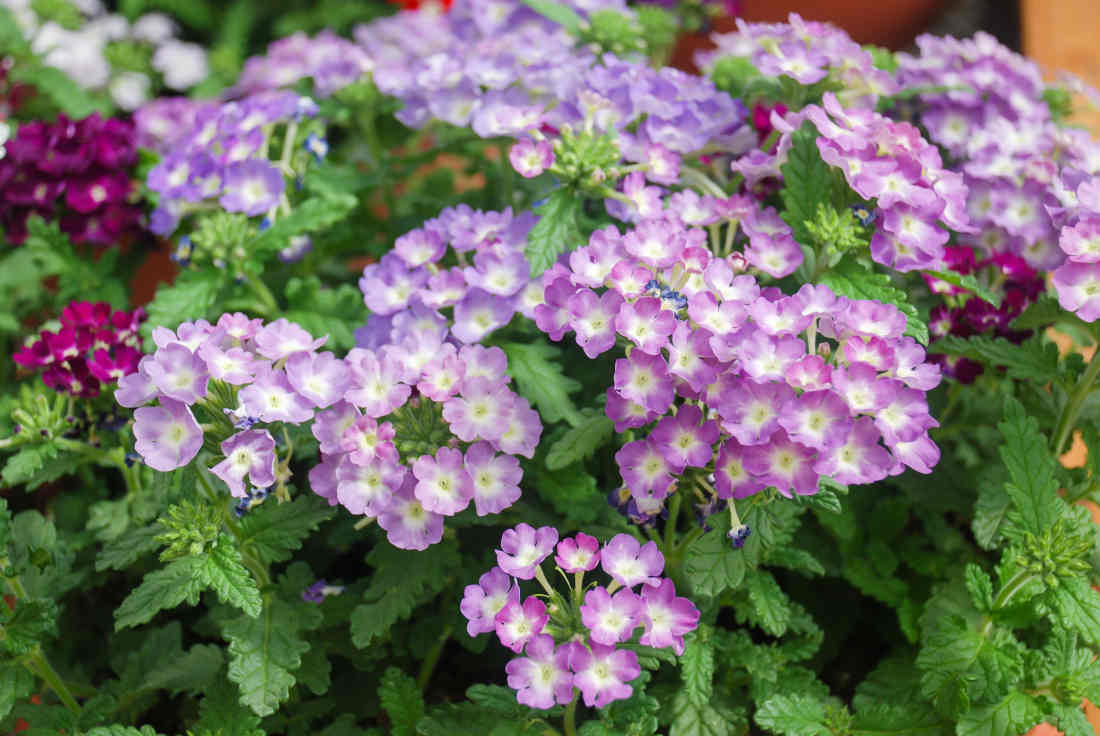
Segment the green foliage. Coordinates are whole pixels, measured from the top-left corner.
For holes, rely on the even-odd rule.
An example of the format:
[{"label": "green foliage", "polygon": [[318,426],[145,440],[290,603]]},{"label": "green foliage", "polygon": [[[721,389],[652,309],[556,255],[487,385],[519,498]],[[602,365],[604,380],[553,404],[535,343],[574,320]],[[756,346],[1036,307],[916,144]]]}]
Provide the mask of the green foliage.
[{"label": "green foliage", "polygon": [[323,523],[333,517],[333,511],[315,495],[304,494],[287,503],[266,502],[240,520],[242,549],[251,550],[258,561],[264,565],[288,560],[295,551],[301,548],[303,540]]},{"label": "green foliage", "polygon": [[390,720],[391,732],[397,736],[415,736],[417,724],[424,714],[425,710],[424,700],[414,680],[397,668],[391,667],[386,670],[381,679],[378,695],[382,706]]},{"label": "green foliage", "polygon": [[600,447],[607,443],[614,431],[614,423],[603,411],[596,409],[584,409],[580,412],[583,418],[579,424],[571,427],[550,447],[546,460],[546,467],[551,470],[559,470],[589,457]]},{"label": "green foliage", "polygon": [[571,7],[549,0],[523,0],[524,4],[553,22],[560,25],[575,36],[584,25],[584,21]]},{"label": "green foliage", "polygon": [[975,336],[965,339],[953,336],[949,336],[937,341],[929,348],[930,352],[962,356],[990,366],[1004,368],[1008,377],[1020,380],[1044,383],[1058,376],[1058,354],[1055,346],[1039,337],[1033,337],[1017,345],[1003,338],[993,338],[982,336]]},{"label": "green foliage", "polygon": [[288,303],[286,318],[316,336],[328,335],[327,347],[339,353],[355,346],[354,330],[365,322],[367,314],[361,292],[349,283],[333,287],[325,287],[317,276],[291,277],[283,291]]},{"label": "green foliage", "polygon": [[785,185],[780,193],[784,207],[781,216],[793,230],[796,240],[803,245],[824,244],[824,237],[835,235],[838,228],[844,237],[842,245],[846,248],[862,241],[862,236],[857,234],[855,221],[849,210],[846,217],[839,211],[848,209],[838,198],[848,189],[841,186],[831,166],[822,160],[816,144],[818,133],[813,124],[807,121],[793,135],[787,160],[781,167]]},{"label": "green foliage", "polygon": [[164,326],[173,329],[181,323],[207,317],[219,294],[226,284],[226,274],[215,270],[183,271],[171,285],[160,285],[154,298],[146,307],[148,318],[143,327],[143,332],[150,333],[153,326]]},{"label": "green foliage", "polygon": [[533,343],[525,344],[510,342],[500,345],[507,355],[509,372],[516,384],[518,392],[532,403],[546,424],[564,420],[575,428],[584,422],[585,418],[572,402],[569,395],[581,389],[580,383],[564,374],[560,364],[561,352],[559,348],[546,343]]},{"label": "green foliage", "polygon": [[924,272],[928,275],[971,292],[980,299],[991,304],[995,307],[1001,307],[1002,294],[987,287],[976,279],[972,274],[964,274],[954,271],[929,270]]},{"label": "green foliage", "polygon": [[581,212],[582,203],[575,193],[565,188],[560,188],[553,191],[542,205],[535,208],[535,212],[541,217],[529,233],[525,254],[531,265],[531,277],[539,276],[555,263],[560,254],[570,251],[583,244],[583,236],[579,228],[577,220]]},{"label": "green foliage", "polygon": [[1048,451],[1046,438],[1040,433],[1038,423],[1035,419],[1027,415],[1019,402],[1011,399],[1005,403],[1005,420],[998,426],[1006,441],[999,451],[1012,480],[1005,488],[1014,505],[1024,530],[1034,535],[1043,534],[1060,515],[1059,507],[1065,504],[1057,498],[1058,482],[1055,477],[1054,460]]},{"label": "green foliage", "polygon": [[596,478],[579,465],[575,464],[551,471],[537,466],[534,473],[535,488],[540,496],[547,500],[560,514],[567,514],[578,522],[593,522],[607,505],[605,494],[599,491]]}]

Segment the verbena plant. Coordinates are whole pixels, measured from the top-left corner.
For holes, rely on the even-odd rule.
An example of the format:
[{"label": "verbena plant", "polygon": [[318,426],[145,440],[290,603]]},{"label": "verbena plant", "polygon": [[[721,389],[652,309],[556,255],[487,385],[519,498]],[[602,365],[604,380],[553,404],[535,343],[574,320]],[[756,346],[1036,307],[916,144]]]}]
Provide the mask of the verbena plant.
[{"label": "verbena plant", "polygon": [[[51,21],[75,35],[104,27],[61,1],[0,12],[8,121],[1,165],[0,330],[10,353],[0,410],[3,464],[0,714],[6,728],[37,734],[674,734],[1020,734],[1043,721],[1072,736],[1092,733],[1087,707],[1100,700],[1097,491],[1100,364],[1054,346],[1052,326],[1086,349],[1100,336],[1100,146],[1065,122],[1078,82],[1045,85],[1036,67],[983,35],[967,40],[922,38],[916,56],[863,47],[822,23],[743,24],[698,58],[703,76],[664,67],[678,16],[653,6],[458,1],[448,9],[407,10],[354,27],[351,37],[290,35],[246,62],[216,99],[156,98],[128,117],[111,117],[118,94],[59,71],[65,50],[42,48]],[[146,255],[169,252],[179,273],[141,308],[129,296]],[[109,47],[112,74],[151,53],[135,26]],[[231,68],[236,29],[217,43],[210,91]],[[1082,468],[1058,462],[1077,437],[1090,451]]]}]

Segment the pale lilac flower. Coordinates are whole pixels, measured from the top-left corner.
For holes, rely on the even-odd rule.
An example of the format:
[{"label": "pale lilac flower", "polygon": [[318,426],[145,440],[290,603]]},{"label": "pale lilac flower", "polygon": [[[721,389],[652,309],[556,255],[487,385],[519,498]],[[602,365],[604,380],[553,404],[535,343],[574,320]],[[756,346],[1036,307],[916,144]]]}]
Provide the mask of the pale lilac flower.
[{"label": "pale lilac flower", "polygon": [[261,421],[268,422],[280,421],[296,424],[310,420],[314,413],[312,404],[293,390],[284,372],[270,369],[256,377],[253,383],[243,388],[239,394],[240,401],[250,415],[258,417]]},{"label": "pale lilac flower", "polygon": [[514,455],[521,455],[528,458],[532,458],[541,435],[542,427],[539,415],[525,398],[516,396],[513,402],[507,421],[507,427],[494,445],[499,451]]},{"label": "pale lilac flower", "polygon": [[353,354],[349,353],[346,362],[350,369],[349,386],[344,396],[346,401],[364,410],[367,415],[377,418],[388,415],[406,402],[411,393],[411,388],[404,381],[405,373],[396,360],[387,355],[380,357],[366,351]]},{"label": "pale lilac flower", "polygon": [[683,635],[697,628],[700,613],[688,598],[676,597],[673,581],[665,578],[656,585],[644,585],[641,590],[641,621],[645,628],[644,632],[639,641],[643,645],[659,648],[671,647],[678,656],[683,654],[685,647]]},{"label": "pale lilac flower", "polygon": [[599,543],[597,539],[582,532],[578,532],[577,536],[564,539],[558,543],[554,562],[563,570],[568,573],[575,573],[589,571],[595,568],[599,561]]},{"label": "pale lilac flower", "polygon": [[511,300],[492,295],[482,289],[474,288],[469,290],[461,300],[454,306],[454,324],[450,330],[456,339],[468,344],[479,342],[493,331],[507,324],[516,312]]},{"label": "pale lilac flower", "polygon": [[560,341],[566,332],[570,330],[570,313],[567,305],[569,300],[578,290],[567,277],[550,278],[551,271],[547,271],[543,278],[543,282],[546,286],[544,294],[544,303],[535,307],[535,317],[536,325],[555,342]]},{"label": "pale lilac flower", "polygon": [[794,391],[785,383],[777,382],[760,383],[747,379],[734,379],[730,388],[718,397],[718,408],[722,421],[722,429],[735,437],[742,445],[756,445],[768,442],[773,433],[779,428],[779,419],[786,404],[795,397]]},{"label": "pale lilac flower", "polygon": [[613,420],[616,432],[623,432],[630,428],[640,427],[654,420],[659,416],[657,412],[652,412],[641,405],[624,398],[613,388],[609,388],[606,393],[606,403],[605,412],[609,418]]},{"label": "pale lilac flower", "polygon": [[444,402],[458,393],[465,375],[465,364],[454,351],[453,346],[446,344],[452,350],[423,366],[420,379],[416,386],[417,390],[423,395],[436,402]]},{"label": "pale lilac flower", "polygon": [[292,387],[302,396],[307,399],[317,408],[325,408],[341,400],[349,384],[349,371],[344,361],[338,359],[331,353],[296,352],[288,357],[285,368],[288,379]]},{"label": "pale lilac flower", "polygon": [[629,442],[616,452],[615,459],[625,484],[636,498],[650,496],[659,500],[667,496],[674,482],[672,475],[674,469],[652,440],[648,438]]},{"label": "pale lilac flower", "polygon": [[115,400],[122,406],[128,408],[134,408],[139,407],[156,397],[158,392],[156,387],[146,370],[153,357],[146,354],[138,364],[138,370],[119,379],[118,387],[114,393]]},{"label": "pale lilac flower", "polygon": [[[615,330],[630,340],[641,350],[647,353],[657,355],[662,348],[667,346],[671,335],[678,323],[673,312],[662,309],[661,300],[651,297],[643,297],[632,303],[622,303],[614,320]],[[580,334],[578,330],[578,342],[580,342]]]},{"label": "pale lilac flower", "polygon": [[862,363],[856,363],[846,367],[834,367],[831,376],[834,389],[845,401],[853,413],[872,413],[884,406],[890,399],[900,382],[884,378],[880,379],[872,366]]},{"label": "pale lilac flower", "polygon": [[555,649],[553,637],[540,633],[526,644],[526,657],[511,660],[506,664],[507,684],[517,691],[517,701],[532,708],[548,709],[557,704],[561,705],[568,704],[573,696],[573,676],[569,669],[570,649],[564,646]]},{"label": "pale lilac flower", "polygon": [[451,516],[466,508],[473,496],[474,488],[471,478],[463,466],[463,455],[459,450],[443,447],[437,450],[435,456],[423,455],[414,461],[411,471],[417,480],[414,490],[414,494],[426,510],[447,516]]},{"label": "pale lilac flower", "polygon": [[524,645],[533,637],[541,633],[549,618],[546,606],[540,599],[530,595],[521,605],[518,601],[510,601],[504,605],[494,618],[495,630],[502,644],[517,653],[523,650]]},{"label": "pale lilac flower", "polygon": [[627,359],[616,359],[614,370],[614,388],[622,397],[641,405],[658,414],[663,414],[672,403],[674,396],[674,386],[668,375],[667,365],[660,355],[650,355],[641,351],[633,351]]},{"label": "pale lilac flower", "polygon": [[244,385],[251,382],[264,363],[257,360],[253,354],[239,347],[231,347],[225,350],[215,343],[209,342],[199,346],[196,352],[205,364],[212,378],[234,385]]},{"label": "pale lilac flower", "polygon": [[511,251],[500,254],[483,250],[474,256],[474,266],[464,268],[464,274],[467,284],[472,288],[477,288],[497,297],[511,297],[520,291],[530,280],[530,264],[522,253]]},{"label": "pale lilac flower", "polygon": [[888,403],[874,413],[874,423],[885,437],[893,441],[912,441],[927,430],[939,426],[937,421],[930,416],[925,392],[916,389],[904,388],[897,391]]},{"label": "pale lilac flower", "polygon": [[137,408],[134,413],[135,421],[133,428],[135,440],[135,449],[143,458],[146,464],[158,471],[167,472],[186,465],[197,455],[203,444],[203,433],[187,405],[182,402],[167,398],[160,398],[160,406]]},{"label": "pale lilac flower", "polygon": [[336,498],[350,513],[360,515],[379,516],[389,510],[393,496],[402,486],[409,472],[404,466],[382,460],[376,460],[363,464],[354,463],[348,455],[342,455],[335,472],[337,484]]},{"label": "pale lilac flower", "polygon": [[702,411],[698,406],[685,404],[679,408],[675,416],[663,416],[648,438],[672,467],[676,474],[682,473],[685,467],[705,467],[713,457],[713,445],[719,438],[719,430],[716,422],[712,420],[702,421]]},{"label": "pale lilac flower", "polygon": [[528,138],[524,138],[517,141],[509,150],[509,160],[515,170],[522,176],[526,178],[532,178],[541,174],[554,163],[554,155],[552,147],[549,141],[545,140],[536,141]]},{"label": "pale lilac flower", "polygon": [[660,581],[658,577],[664,568],[664,559],[655,542],[650,541],[642,545],[630,534],[618,534],[606,543],[601,552],[601,567],[618,583],[629,588],[640,583],[656,584]]},{"label": "pale lilac flower", "polygon": [[501,348],[494,346],[490,347],[475,344],[462,346],[459,350],[459,358],[465,365],[465,378],[469,380],[483,378],[496,385],[503,385],[509,382],[510,377],[507,371],[507,356]]},{"label": "pale lilac flower", "polygon": [[617,292],[610,290],[599,296],[589,289],[581,289],[568,299],[569,324],[576,333],[576,340],[589,358],[594,358],[613,347],[615,340],[615,324],[623,299]]},{"label": "pale lilac flower", "polygon": [[523,472],[517,459],[511,455],[497,454],[491,445],[485,442],[476,442],[467,449],[464,458],[464,467],[472,483],[473,489],[473,498],[478,517],[498,512],[511,506],[521,495],[519,483],[523,476]]},{"label": "pale lilac flower", "polygon": [[890,449],[897,461],[923,474],[929,474],[940,459],[940,453],[939,449],[926,433],[919,436],[914,440],[906,442],[897,441],[891,444]]},{"label": "pale lilac flower", "polygon": [[343,456],[333,456],[325,458],[308,472],[308,478],[311,490],[326,500],[332,506],[338,504],[338,494],[337,467]]},{"label": "pale lilac flower", "polygon": [[687,382],[693,391],[702,391],[717,380],[718,371],[713,353],[709,346],[710,332],[702,327],[692,328],[685,322],[679,322],[674,330],[668,350],[668,373]]},{"label": "pale lilac flower", "polygon": [[495,617],[505,605],[511,602],[520,603],[520,591],[518,585],[513,585],[513,579],[499,568],[494,567],[479,578],[478,585],[466,585],[460,607],[460,611],[468,619],[467,632],[472,637],[495,630]]},{"label": "pale lilac flower", "polygon": [[784,430],[778,429],[766,444],[756,445],[744,449],[744,464],[746,469],[765,485],[774,486],[779,493],[789,498],[792,490],[801,495],[817,493],[819,477],[813,466],[814,454],[812,449],[790,440]]},{"label": "pale lilac flower", "polygon": [[244,479],[246,475],[251,485],[257,488],[266,488],[275,483],[275,441],[267,430],[247,430],[236,434],[223,441],[220,446],[225,459],[211,468],[211,472],[226,483],[234,497],[242,498],[247,495]]},{"label": "pale lilac flower", "polygon": [[1086,322],[1092,322],[1100,318],[1100,263],[1080,263],[1068,261],[1053,272],[1052,281],[1058,296],[1059,304],[1065,309],[1074,313]]},{"label": "pale lilac flower", "polygon": [[191,405],[206,395],[209,378],[209,373],[205,363],[183,344],[173,343],[158,349],[151,360],[145,366],[145,371],[158,391],[169,398]]},{"label": "pale lilac flower", "polygon": [[592,642],[587,649],[583,645],[573,648],[570,664],[574,673],[573,682],[574,686],[581,690],[584,702],[587,706],[601,708],[616,700],[629,698],[633,691],[631,685],[625,684],[640,676],[641,670],[634,652]]},{"label": "pale lilac flower", "polygon": [[589,629],[591,639],[599,644],[610,645],[629,640],[634,630],[638,625],[641,612],[641,599],[628,588],[619,589],[612,597],[602,585],[590,590],[585,594],[584,602],[579,608],[583,624]]},{"label": "pale lilac flower", "polygon": [[1091,263],[1100,261],[1100,220],[1090,218],[1079,222],[1072,226],[1063,226],[1059,238],[1059,246],[1069,257],[1070,261],[1078,263]]},{"label": "pale lilac flower", "polygon": [[831,390],[806,391],[785,403],[778,420],[780,425],[786,430],[791,439],[815,449],[824,450],[840,445],[846,440],[852,425],[851,414],[848,406],[843,399]]},{"label": "pale lilac flower", "polygon": [[216,326],[225,332],[225,334],[234,340],[242,342],[255,336],[263,328],[263,320],[259,318],[250,318],[245,314],[239,312],[235,313],[225,313],[218,320]]},{"label": "pale lilac flower", "polygon": [[406,473],[403,483],[391,498],[388,508],[378,516],[378,525],[387,532],[387,538],[394,547],[409,550],[422,550],[441,541],[443,533],[443,516],[426,510],[413,494],[415,479],[411,473]]},{"label": "pale lilac flower", "polygon": [[255,334],[252,339],[256,350],[262,356],[271,360],[278,360],[300,351],[313,352],[327,341],[327,336],[315,339],[309,333],[299,326],[290,322],[283,317],[266,325]]},{"label": "pale lilac flower", "polygon": [[333,454],[342,452],[342,439],[346,430],[362,415],[352,404],[341,400],[329,408],[317,413],[311,426],[311,432],[318,441],[320,452],[327,454]]},{"label": "pale lilac flower", "polygon": [[409,268],[414,268],[440,260],[446,252],[446,244],[440,234],[435,231],[425,228],[420,228],[409,232],[397,238],[394,242],[393,251],[403,259]]},{"label": "pale lilac flower", "polygon": [[282,173],[270,163],[256,159],[249,159],[232,163],[226,169],[224,190],[219,200],[222,207],[228,212],[241,212],[250,216],[260,215],[275,207],[285,190],[285,183]]},{"label": "pale lilac flower", "polygon": [[537,530],[524,522],[511,529],[505,530],[502,535],[500,549],[495,552],[498,564],[503,571],[519,579],[528,580],[534,578],[536,569],[543,560],[552,553],[558,538],[558,531],[552,527],[542,527]]},{"label": "pale lilac flower", "polygon": [[395,435],[395,429],[390,422],[378,423],[374,418],[367,416],[358,416],[351,424],[346,427],[340,439],[340,449],[347,453],[350,461],[358,465],[367,465],[373,462],[398,463],[398,453],[392,441]]},{"label": "pale lilac flower", "polygon": [[485,377],[465,381],[460,396],[449,398],[443,405],[443,417],[449,423],[452,433],[464,442],[472,442],[482,438],[491,442],[498,441],[505,430],[515,395],[505,387],[493,384]]},{"label": "pale lilac flower", "polygon": [[878,444],[879,433],[870,417],[860,417],[855,423],[845,442],[823,453],[814,466],[815,472],[825,475],[840,483],[853,485],[873,482],[885,478],[893,462],[888,452]]}]

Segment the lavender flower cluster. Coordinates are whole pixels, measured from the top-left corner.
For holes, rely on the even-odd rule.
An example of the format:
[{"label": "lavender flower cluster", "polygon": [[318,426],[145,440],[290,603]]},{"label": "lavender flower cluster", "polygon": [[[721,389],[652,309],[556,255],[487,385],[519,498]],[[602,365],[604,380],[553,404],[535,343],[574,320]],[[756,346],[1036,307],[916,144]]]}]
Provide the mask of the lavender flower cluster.
[{"label": "lavender flower cluster", "polygon": [[322,98],[326,98],[370,72],[373,66],[370,58],[360,46],[325,29],[312,38],[301,31],[269,44],[266,54],[252,57],[247,60],[234,87],[235,93],[249,95],[289,86],[304,78],[313,78],[313,93]]},{"label": "lavender flower cluster", "polygon": [[740,18],[736,19],[738,31],[710,36],[717,48],[696,53],[696,64],[705,71],[710,72],[721,59],[731,57],[749,59],[756,70],[765,76],[790,78],[802,85],[813,85],[823,81],[827,89],[834,90],[845,103],[872,108],[880,96],[894,94],[900,86],[890,73],[874,66],[872,55],[849,37],[847,33],[831,24],[805,21],[797,13],[791,13],[787,23],[749,23]]},{"label": "lavender flower cluster", "polygon": [[[467,630],[471,637],[494,631],[502,645],[523,656],[512,660],[506,667],[508,685],[517,691],[517,701],[542,710],[571,702],[577,689],[588,707],[602,707],[632,695],[631,683],[641,672],[636,652],[618,645],[634,641],[636,629],[643,628],[637,643],[656,648],[669,648],[681,655],[684,650],[684,635],[696,629],[700,614],[690,600],[677,596],[672,579],[661,577],[665,560],[653,541],[642,544],[628,534],[616,535],[601,547],[596,538],[583,533],[558,541],[558,531],[552,527],[535,528],[523,523],[504,532],[496,555],[497,565],[479,578],[478,584],[467,586],[459,609],[468,620]],[[540,565],[556,549],[555,570],[572,585],[565,595],[554,588]],[[585,576],[598,566],[612,579],[611,584],[585,584]],[[523,598],[519,581],[537,580],[544,592]]]},{"label": "lavender flower cluster", "polygon": [[534,311],[538,326],[556,341],[570,330],[590,358],[607,351],[624,337],[628,356],[615,361],[613,386],[607,392],[606,411],[618,430],[648,427],[647,436],[627,443],[615,457],[641,516],[656,515],[686,470],[711,498],[743,498],[773,485],[782,495],[816,493],[821,475],[842,483],[869,483],[900,472],[905,465],[927,474],[940,455],[926,430],[937,425],[928,410],[925,393],[940,382],[940,369],[926,361],[924,349],[905,333],[906,317],[892,305],[839,297],[824,286],[804,285],[793,297],[773,288],[761,288],[753,276],[738,272],[745,260],[716,258],[703,246],[704,231],[686,229],[667,220],[645,221],[623,236],[612,226],[596,232],[588,244],[545,273],[546,301]]},{"label": "lavender flower cluster", "polygon": [[[273,91],[258,94],[214,108],[205,107],[195,112],[193,131],[177,143],[149,173],[146,184],[161,197],[150,219],[150,230],[161,235],[169,235],[177,228],[181,219],[206,200],[216,199],[222,209],[252,216],[265,215],[269,221],[291,208],[286,193],[286,178],[297,176],[310,159],[324,154],[310,146],[316,139],[306,137],[306,144],[298,141],[300,123],[318,113],[317,105],[310,99],[291,92]],[[279,160],[268,159],[274,139],[279,147]],[[277,135],[276,126],[282,126],[282,136]]]},{"label": "lavender flower cluster", "polygon": [[[118,404],[135,409],[135,449],[152,468],[165,472],[189,464],[204,446],[204,439],[224,457],[210,471],[225,482],[234,497],[245,498],[289,479],[290,446],[279,461],[273,432],[281,426],[310,424],[323,460],[308,473],[312,489],[331,503],[377,519],[395,547],[422,549],[441,540],[443,518],[461,511],[473,500],[479,515],[499,512],[517,500],[522,472],[514,453],[531,457],[541,431],[537,414],[507,387],[506,357],[499,348],[436,346],[429,361],[417,364],[399,345],[376,353],[356,348],[344,359],[316,350],[326,341],[283,319],[268,324],[239,314],[224,314],[215,325],[204,321],[182,324],[175,332],[158,326],[152,334],[158,350],[140,360],[137,372],[123,378],[115,395]],[[199,410],[205,422],[200,425],[192,409]]]},{"label": "lavender flower cluster", "polygon": [[[372,349],[388,344],[403,344],[410,355],[420,356],[417,366],[433,356],[441,343],[450,336],[464,344],[475,344],[509,322],[517,311],[531,318],[542,299],[541,284],[530,279],[530,265],[524,253],[528,234],[538,217],[528,212],[515,217],[510,209],[486,212],[463,205],[445,208],[440,215],[394,241],[394,248],[377,263],[366,266],[359,284],[366,305],[372,314],[365,327],[356,332],[358,345]],[[445,309],[452,315],[449,319],[442,314]]]}]

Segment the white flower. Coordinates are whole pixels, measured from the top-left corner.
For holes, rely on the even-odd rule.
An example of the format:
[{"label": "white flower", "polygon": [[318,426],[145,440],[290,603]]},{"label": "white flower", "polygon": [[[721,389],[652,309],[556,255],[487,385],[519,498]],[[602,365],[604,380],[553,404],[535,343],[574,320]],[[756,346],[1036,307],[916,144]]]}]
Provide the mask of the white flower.
[{"label": "white flower", "polygon": [[177,27],[174,21],[167,15],[160,13],[150,13],[141,16],[134,22],[131,33],[133,38],[155,44],[167,42],[175,35]]},{"label": "white flower", "polygon": [[147,75],[137,72],[123,72],[115,77],[110,84],[109,91],[112,98],[121,109],[131,111],[136,109],[149,99],[151,82]]},{"label": "white flower", "polygon": [[185,90],[204,80],[209,72],[206,51],[199,44],[170,40],[161,45],[155,52],[152,59],[152,66],[162,73],[166,85],[172,89]]}]

